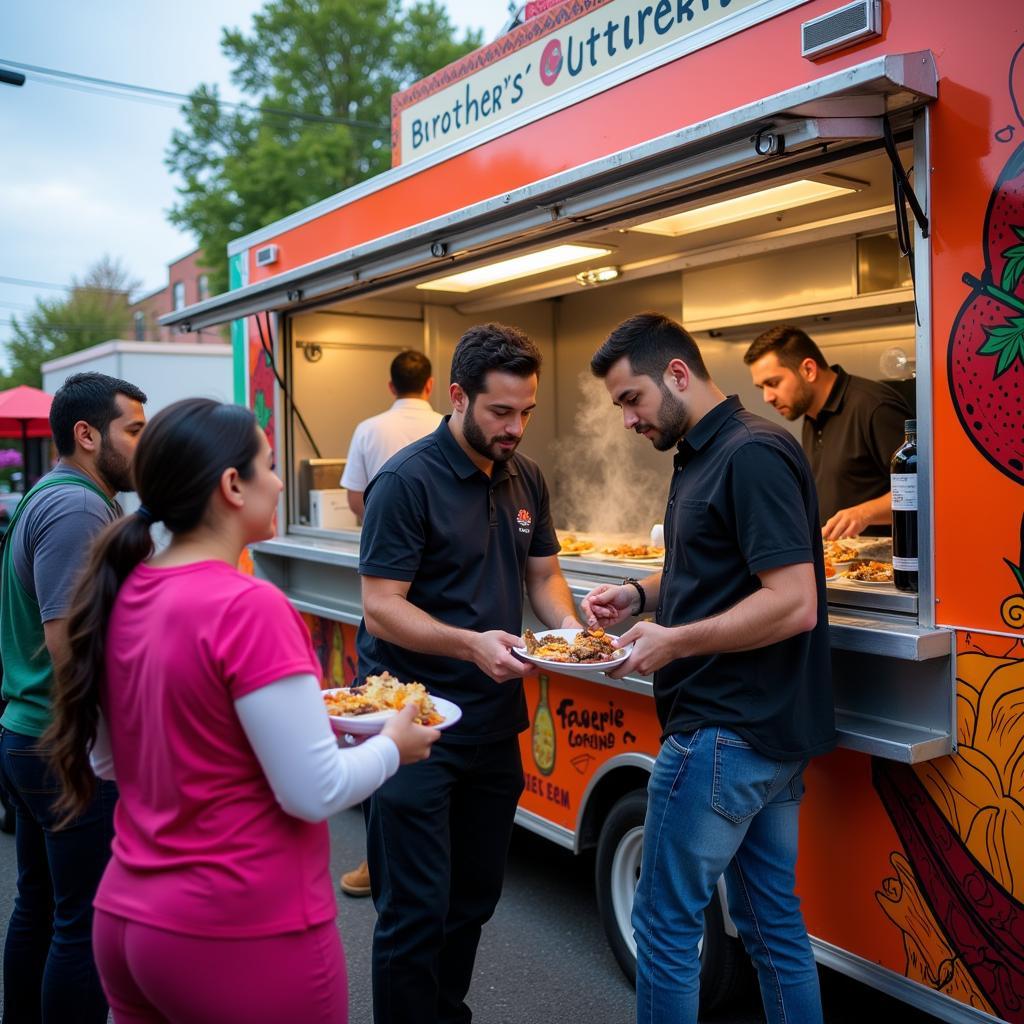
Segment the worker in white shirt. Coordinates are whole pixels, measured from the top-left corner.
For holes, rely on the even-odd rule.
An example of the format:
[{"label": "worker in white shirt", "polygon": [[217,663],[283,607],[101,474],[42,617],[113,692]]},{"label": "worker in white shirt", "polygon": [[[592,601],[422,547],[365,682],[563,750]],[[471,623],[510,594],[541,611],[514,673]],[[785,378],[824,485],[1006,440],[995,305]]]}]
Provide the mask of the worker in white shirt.
[{"label": "worker in white shirt", "polygon": [[363,494],[370,481],[389,458],[403,448],[435,430],[442,416],[431,407],[428,400],[433,389],[432,367],[430,361],[421,351],[407,350],[400,353],[391,363],[388,387],[395,399],[389,410],[359,423],[354,432],[340,486],[346,489],[349,507],[361,521],[364,509]]},{"label": "worker in white shirt", "polygon": [[[389,458],[408,445],[434,431],[443,416],[431,408],[428,400],[433,389],[432,365],[426,355],[413,349],[400,352],[391,363],[388,387],[395,399],[390,409],[359,423],[354,432],[340,486],[346,489],[349,507],[361,522],[364,510],[363,494],[370,481]],[[368,864],[365,859],[354,869],[342,874],[339,885],[343,892],[354,897],[368,897],[371,891]]]}]

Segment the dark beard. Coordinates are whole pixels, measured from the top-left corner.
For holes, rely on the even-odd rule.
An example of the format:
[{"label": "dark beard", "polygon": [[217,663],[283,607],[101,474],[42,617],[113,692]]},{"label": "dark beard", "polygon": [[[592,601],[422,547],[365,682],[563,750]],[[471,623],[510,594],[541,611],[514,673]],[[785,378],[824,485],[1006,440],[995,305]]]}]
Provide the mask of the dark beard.
[{"label": "dark beard", "polygon": [[[484,434],[473,416],[473,403],[469,402],[463,421],[463,434],[470,447],[483,457],[494,462],[506,462],[515,454],[520,439],[502,435],[489,439]],[[517,446],[507,451],[500,450],[496,444],[501,441],[515,441]]]},{"label": "dark beard", "polygon": [[685,404],[673,396],[663,383],[659,383],[662,394],[662,401],[658,411],[656,429],[659,435],[651,442],[657,451],[667,451],[676,446],[685,434],[688,416]]},{"label": "dark beard", "polygon": [[130,492],[134,490],[134,483],[132,477],[130,462],[112,448],[106,438],[101,438],[101,443],[96,465],[97,471],[105,483],[116,492]]}]

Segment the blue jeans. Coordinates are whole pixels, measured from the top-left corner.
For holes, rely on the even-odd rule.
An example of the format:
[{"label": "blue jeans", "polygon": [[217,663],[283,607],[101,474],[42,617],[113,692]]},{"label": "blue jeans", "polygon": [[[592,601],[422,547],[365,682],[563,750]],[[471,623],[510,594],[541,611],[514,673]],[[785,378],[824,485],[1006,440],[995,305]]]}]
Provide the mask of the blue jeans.
[{"label": "blue jeans", "polygon": [[817,971],[794,887],[799,805],[805,761],[776,761],[763,756],[732,730],[708,726],[689,734],[670,735],[663,744],[650,781],[641,872],[632,917],[638,951],[637,978],[638,1024],[697,1024],[700,970],[698,944],[702,936],[703,912],[712,898],[719,877],[725,873],[731,917],[756,968],[768,1024],[820,1024],[822,1017]]},{"label": "blue jeans", "polygon": [[0,782],[8,793],[16,814],[17,896],[5,939],[4,964],[4,1024],[105,1024],[108,1007],[93,960],[91,937],[93,912],[92,901],[110,855],[117,790],[112,782],[99,782],[97,794],[87,811],[65,828],[56,831],[53,804],[60,789],[37,749],[38,740],[0,727]]}]

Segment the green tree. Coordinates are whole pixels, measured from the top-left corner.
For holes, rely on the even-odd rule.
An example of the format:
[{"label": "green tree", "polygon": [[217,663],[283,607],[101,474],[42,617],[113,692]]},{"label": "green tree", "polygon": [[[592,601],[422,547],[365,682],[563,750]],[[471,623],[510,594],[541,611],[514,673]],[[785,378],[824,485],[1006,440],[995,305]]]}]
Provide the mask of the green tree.
[{"label": "green tree", "polygon": [[[165,158],[169,168],[180,176],[179,200],[170,212],[170,222],[193,233],[200,241],[204,266],[210,271],[211,291],[227,289],[226,243],[351,186],[390,167],[390,96],[481,45],[481,33],[469,32],[460,40],[440,0],[419,0],[406,6],[399,0],[270,0],[254,18],[252,34],[225,28],[220,44],[232,66],[231,80],[246,95],[248,107],[239,109],[221,104],[216,86],[199,85],[183,110],[188,127],[174,132]],[[302,113],[305,119],[287,116],[289,111]]]},{"label": "green tree", "polygon": [[67,295],[57,299],[37,299],[33,310],[20,321],[12,316],[12,339],[6,343],[8,371],[0,380],[3,388],[24,384],[42,387],[42,363],[105,341],[125,337],[130,325],[129,294],[141,286],[119,262],[105,256],[89,268],[82,280],[75,279]]}]

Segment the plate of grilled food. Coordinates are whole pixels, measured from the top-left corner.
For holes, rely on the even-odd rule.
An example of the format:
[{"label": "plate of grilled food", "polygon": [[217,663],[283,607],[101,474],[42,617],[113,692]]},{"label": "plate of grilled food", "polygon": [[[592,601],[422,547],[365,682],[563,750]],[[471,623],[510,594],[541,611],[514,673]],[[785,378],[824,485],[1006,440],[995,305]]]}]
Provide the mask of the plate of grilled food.
[{"label": "plate of grilled food", "polygon": [[648,562],[661,562],[664,558],[664,548],[648,544],[617,544],[601,547],[599,553],[604,559],[613,560]]},{"label": "plate of grilled food", "polygon": [[420,710],[416,718],[417,723],[443,730],[461,719],[462,711],[456,704],[439,697],[430,695],[422,684],[415,682],[404,684],[387,672],[368,676],[362,685],[351,687],[327,689],[321,692],[334,732],[355,735],[370,735],[379,733],[385,724],[398,710],[411,701],[417,704]]},{"label": "plate of grilled food", "polygon": [[598,628],[593,630],[561,629],[549,630],[538,637],[528,628],[524,634],[524,647],[513,647],[513,652],[519,657],[536,665],[558,672],[571,674],[597,670],[604,671],[624,664],[632,650],[632,644],[620,649],[612,646],[613,636]]},{"label": "plate of grilled food", "polygon": [[845,568],[853,564],[862,557],[857,546],[841,541],[823,541],[824,559],[837,569]]},{"label": "plate of grilled food", "polygon": [[893,585],[893,567],[891,563],[871,560],[856,563],[840,573],[840,579],[860,584],[875,585]]},{"label": "plate of grilled food", "polygon": [[580,556],[593,553],[596,549],[596,544],[592,541],[580,538],[573,534],[568,534],[560,538],[560,542],[561,548],[558,554],[562,556]]}]

